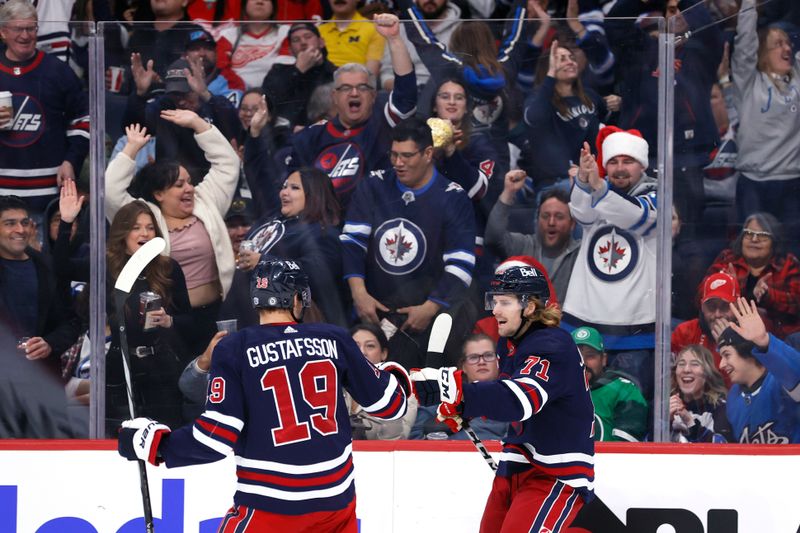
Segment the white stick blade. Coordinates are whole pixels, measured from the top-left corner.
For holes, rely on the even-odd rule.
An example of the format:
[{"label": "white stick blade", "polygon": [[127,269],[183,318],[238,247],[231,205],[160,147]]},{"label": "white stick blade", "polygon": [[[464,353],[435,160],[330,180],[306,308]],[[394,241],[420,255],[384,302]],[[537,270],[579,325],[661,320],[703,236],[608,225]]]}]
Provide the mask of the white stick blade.
[{"label": "white stick blade", "polygon": [[446,313],[442,313],[437,316],[432,327],[428,347],[428,352],[437,353],[443,353],[452,325],[452,316]]},{"label": "white stick blade", "polygon": [[117,279],[114,288],[129,293],[135,281],[147,265],[166,248],[166,241],[160,237],[155,237],[140,247],[131,257],[126,263]]}]

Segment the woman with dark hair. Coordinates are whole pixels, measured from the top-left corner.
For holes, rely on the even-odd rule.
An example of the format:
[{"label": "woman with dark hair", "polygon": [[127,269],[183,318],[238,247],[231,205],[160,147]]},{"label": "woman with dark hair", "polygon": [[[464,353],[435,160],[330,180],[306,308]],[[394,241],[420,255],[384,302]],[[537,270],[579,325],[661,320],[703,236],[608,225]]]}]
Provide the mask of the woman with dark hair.
[{"label": "woman with dark hair", "polygon": [[593,147],[599,128],[599,116],[605,115],[605,105],[601,97],[591,90],[583,87],[574,49],[553,40],[547,60],[540,62],[535,82],[536,87],[525,103],[524,120],[536,137],[530,144],[530,172],[537,190],[560,181],[567,180],[571,162],[579,161],[581,148],[586,141]]},{"label": "woman with dark hair", "polygon": [[678,353],[672,372],[672,387],[669,408],[669,413],[672,424],[672,440],[678,442],[733,442],[732,430],[726,414],[726,401],[727,391],[722,376],[715,366],[711,352],[702,345],[688,345]]},{"label": "woman with dark hair", "polygon": [[[180,424],[182,397],[177,384],[182,369],[190,358],[181,339],[181,333],[187,338],[192,324],[190,303],[183,272],[177,262],[166,256],[158,255],[145,269],[135,282],[124,306],[124,314],[135,406],[140,415]],[[144,244],[155,237],[164,237],[149,206],[144,201],[134,200],[117,211],[109,228],[106,252],[108,285],[107,294],[112,296],[114,283],[130,257]],[[122,421],[130,417],[120,349],[119,322],[122,318],[118,316],[110,297],[107,308],[111,333],[111,345],[106,357],[106,426],[110,437]],[[160,298],[160,305],[149,311],[143,306],[142,298],[150,292]]]},{"label": "woman with dark hair", "polygon": [[[353,429],[353,438],[357,440],[390,440],[407,439],[416,418],[418,403],[413,395],[407,398],[407,412],[402,418],[395,420],[383,420],[370,415],[345,392],[345,400],[349,406],[350,418]],[[372,323],[360,323],[350,328],[350,334],[365,357],[374,365],[380,368],[387,359],[389,354],[389,342],[379,325]]]},{"label": "woman with dark hair", "polygon": [[238,259],[238,268],[249,272],[264,258],[268,256],[297,261],[309,276],[312,296],[327,322],[343,326],[347,324],[344,302],[341,269],[341,251],[338,226],[340,219],[340,207],[330,179],[322,170],[311,167],[305,167],[288,175],[279,194],[280,206],[280,215],[260,220],[254,224],[246,239],[255,243],[256,252],[240,251]]},{"label": "woman with dark hair", "polygon": [[195,131],[194,138],[210,163],[210,170],[196,188],[186,169],[173,161],[157,161],[146,166],[134,177],[136,153],[151,139],[146,130],[137,124],[126,127],[127,145],[109,164],[106,174],[106,216],[111,220],[120,208],[137,197],[147,202],[152,211],[157,225],[167,241],[166,252],[179,263],[185,277],[197,332],[188,340],[190,353],[197,355],[204,350],[216,330],[215,323],[222,299],[230,288],[235,268],[235,261],[226,225],[223,218],[229,207],[238,182],[239,159],[228,141],[219,131],[191,110],[166,110],[161,112],[161,118]]},{"label": "woman with dark hair", "polygon": [[509,164],[509,154],[507,142],[509,127],[507,104],[509,91],[513,88],[521,59],[526,45],[523,28],[527,14],[526,1],[517,0],[509,12],[509,22],[504,33],[504,37],[499,47],[488,25],[481,21],[462,22],[453,32],[447,45],[438,41],[412,0],[399,0],[403,17],[412,19],[413,23],[405,26],[408,38],[413,44],[422,61],[431,74],[430,87],[438,87],[442,81],[449,78],[462,80],[474,103],[470,119],[473,130],[486,132],[497,155],[500,175],[504,174]]},{"label": "woman with dark hair", "polygon": [[218,68],[229,67],[241,77],[248,89],[261,87],[264,78],[274,63],[294,64],[294,58],[281,48],[288,34],[289,25],[274,23],[275,13],[273,0],[244,0],[242,8],[242,19],[246,23],[226,28],[221,31],[217,43]]},{"label": "woman with dark hair", "polygon": [[706,276],[724,269],[739,281],[742,296],[749,300],[755,300],[759,308],[763,310],[771,323],[771,331],[777,336],[781,338],[800,330],[800,262],[793,254],[786,252],[781,224],[772,214],[760,212],[750,215],[745,221],[743,229],[730,248],[722,251],[707,270]]}]

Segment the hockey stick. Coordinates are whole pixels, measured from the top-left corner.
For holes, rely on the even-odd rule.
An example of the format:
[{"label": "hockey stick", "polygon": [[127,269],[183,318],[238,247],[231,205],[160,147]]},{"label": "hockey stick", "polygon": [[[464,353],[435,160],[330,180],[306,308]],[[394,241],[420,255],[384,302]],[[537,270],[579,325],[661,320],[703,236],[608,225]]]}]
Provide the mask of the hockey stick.
[{"label": "hockey stick", "polygon": [[[130,417],[136,418],[127,339],[124,310],[125,301],[129,295],[134,283],[149,263],[166,248],[166,243],[163,238],[155,237],[140,247],[128,260],[119,275],[114,286],[114,298],[119,328],[120,348],[122,359]],[[154,533],[154,527],[145,460],[138,460],[145,526],[147,533]]]},{"label": "hockey stick", "polygon": [[[436,317],[430,334],[428,346],[428,361],[430,364],[432,356],[441,357],[444,351],[447,339],[448,339],[452,325],[452,318],[449,314],[443,313]],[[496,471],[498,467],[481,440],[469,424],[467,420],[462,419],[462,428],[468,436],[470,440],[482,456],[492,470]]]}]

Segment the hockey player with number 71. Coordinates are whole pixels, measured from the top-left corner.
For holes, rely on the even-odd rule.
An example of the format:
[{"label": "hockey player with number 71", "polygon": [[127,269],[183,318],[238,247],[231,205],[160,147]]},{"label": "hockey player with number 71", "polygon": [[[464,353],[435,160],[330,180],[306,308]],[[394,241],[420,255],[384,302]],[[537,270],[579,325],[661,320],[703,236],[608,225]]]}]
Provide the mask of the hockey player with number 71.
[{"label": "hockey player with number 71", "polygon": [[124,422],[119,437],[119,453],[130,460],[143,460],[172,467],[214,462],[233,452],[237,466],[237,487],[233,505],[219,527],[218,533],[260,533],[302,531],[357,533],[351,429],[342,391],[343,387],[372,416],[389,420],[399,419],[406,413],[406,398],[412,386],[405,370],[390,361],[376,368],[363,355],[346,330],[329,324],[301,324],[304,310],[312,301],[307,277],[295,262],[276,260],[259,263],[251,279],[252,302],[259,313],[260,324],[223,337],[213,351],[206,410],[194,423],[171,432],[169,427],[143,417]]},{"label": "hockey player with number 71", "polygon": [[[497,352],[500,358],[500,375],[497,381],[467,383],[460,370],[443,368],[438,373],[438,417],[455,431],[461,430],[462,418],[485,417],[512,423],[504,441],[499,465],[480,525],[480,533],[566,532],[581,507],[593,497],[594,466],[594,444],[592,436],[593,406],[581,356],[569,333],[559,327],[561,312],[557,306],[547,306],[550,294],[546,273],[530,266],[515,266],[495,275],[485,296],[486,306],[497,320],[500,337]],[[430,405],[431,380],[425,380],[426,371],[412,373],[421,405]]]}]

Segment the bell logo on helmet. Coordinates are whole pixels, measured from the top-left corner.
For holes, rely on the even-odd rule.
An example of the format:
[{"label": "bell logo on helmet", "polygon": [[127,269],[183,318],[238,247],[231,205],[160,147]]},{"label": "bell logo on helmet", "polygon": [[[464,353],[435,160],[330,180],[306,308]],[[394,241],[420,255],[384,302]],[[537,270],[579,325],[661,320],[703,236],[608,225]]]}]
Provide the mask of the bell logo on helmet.
[{"label": "bell logo on helmet", "polygon": [[531,268],[520,267],[520,272],[521,276],[526,277],[538,277],[538,274],[535,269]]}]

